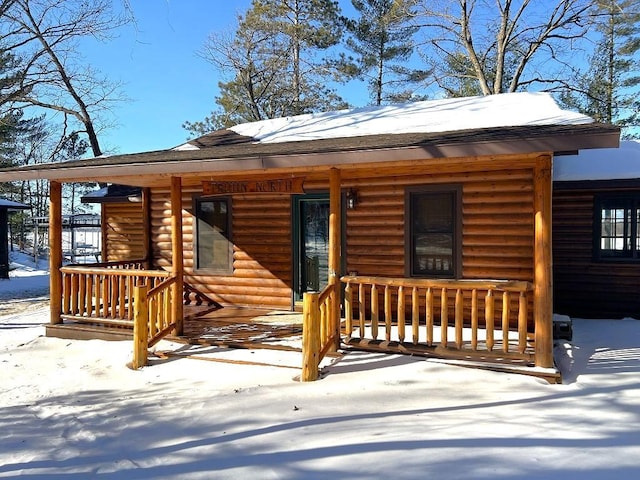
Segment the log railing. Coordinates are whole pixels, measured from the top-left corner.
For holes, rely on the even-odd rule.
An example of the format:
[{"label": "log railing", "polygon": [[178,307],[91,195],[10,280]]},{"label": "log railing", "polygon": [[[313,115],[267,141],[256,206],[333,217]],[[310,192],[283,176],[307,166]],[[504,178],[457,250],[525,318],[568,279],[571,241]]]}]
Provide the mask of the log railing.
[{"label": "log railing", "polygon": [[352,276],[346,276],[341,279],[345,285],[345,328],[346,342],[374,345],[383,342],[395,342],[401,349],[455,358],[515,359],[529,363],[533,363],[535,351],[532,345],[534,323],[529,315],[531,298],[533,288],[530,282],[520,281],[413,279]]},{"label": "log railing", "polygon": [[173,332],[177,322],[173,317],[171,305],[174,289],[170,287],[177,281],[177,276],[172,276],[150,289],[146,283],[138,284],[134,287],[134,318],[133,322],[134,332],[134,343],[132,368],[139,369],[147,363],[148,349],[154,345],[163,338]]},{"label": "log railing", "polygon": [[134,286],[141,283],[147,283],[152,290],[170,276],[170,272],[138,269],[138,263],[126,262],[118,262],[93,266],[66,266],[61,268],[63,286],[62,291],[62,304],[61,315],[62,319],[86,323],[97,323],[114,326],[133,326],[133,313],[132,305]]},{"label": "log railing", "polygon": [[339,322],[336,317],[339,310],[335,308],[338,300],[336,293],[336,285],[330,283],[320,292],[305,292],[303,298],[303,366],[301,376],[301,381],[313,381],[317,379],[319,374],[319,365],[324,357],[338,342],[338,329],[333,327]]}]

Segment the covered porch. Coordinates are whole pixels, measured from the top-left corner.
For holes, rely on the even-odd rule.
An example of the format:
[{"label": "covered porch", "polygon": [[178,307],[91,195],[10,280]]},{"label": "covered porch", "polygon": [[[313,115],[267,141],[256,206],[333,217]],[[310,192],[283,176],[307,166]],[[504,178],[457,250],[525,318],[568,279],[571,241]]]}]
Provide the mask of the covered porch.
[{"label": "covered porch", "polygon": [[[316,380],[319,376],[318,368],[325,355],[351,348],[437,357],[482,367],[513,371],[524,370],[557,381],[553,360],[550,242],[550,156],[538,156],[535,162],[533,237],[535,265],[533,282],[502,279],[463,280],[343,275],[342,231],[343,172],[336,167],[324,170],[329,188],[329,251],[327,284],[321,292],[305,292],[301,310],[302,321],[265,332],[263,338],[222,335],[220,327],[225,321],[229,331],[242,325],[263,325],[256,319],[266,312],[221,305],[187,282],[184,267],[182,176],[170,177],[171,221],[171,268],[150,268],[149,258],[89,265],[62,265],[61,230],[61,183],[51,181],[51,321],[47,331],[52,336],[68,335],[71,330],[87,339],[109,334],[134,339],[134,366],[138,368],[146,364],[149,349],[163,338],[244,348],[251,343],[264,343],[264,338],[273,338],[275,331],[300,337],[302,380]],[[148,191],[143,188],[142,203],[149,202]]]}]

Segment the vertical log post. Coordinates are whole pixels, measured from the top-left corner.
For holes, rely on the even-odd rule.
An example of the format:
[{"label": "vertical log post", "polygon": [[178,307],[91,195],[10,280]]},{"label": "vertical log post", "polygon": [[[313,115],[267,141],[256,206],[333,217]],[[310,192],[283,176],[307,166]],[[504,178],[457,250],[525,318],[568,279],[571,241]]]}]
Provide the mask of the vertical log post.
[{"label": "vertical log post", "polygon": [[319,322],[320,324],[318,303],[319,295],[317,292],[305,292],[303,295],[303,339],[302,343],[303,355],[303,362],[300,380],[304,382],[317,380],[319,375],[320,337],[320,331]]},{"label": "vertical log post", "polygon": [[340,275],[341,265],[341,193],[340,191],[341,179],[340,169],[332,168],[329,173],[330,177],[330,204],[329,227],[329,255],[328,262],[329,276],[328,283],[333,286],[334,292],[334,300],[330,314],[329,329],[329,335],[334,337],[334,341],[330,351],[334,352],[337,351],[340,345],[340,317],[341,295]]},{"label": "vertical log post", "polygon": [[181,177],[172,177],[171,182],[171,223],[172,229],[171,233],[172,247],[172,272],[176,277],[176,281],[172,286],[172,317],[176,325],[173,332],[174,335],[179,336],[183,334],[183,301],[184,279],[183,250],[182,213],[182,198]]},{"label": "vertical log post", "polygon": [[142,201],[143,223],[143,253],[142,257],[144,260],[144,269],[151,269],[152,267],[151,263],[152,259],[151,250],[152,252],[151,235],[151,194],[149,188],[146,187],[142,189]]},{"label": "vertical log post", "polygon": [[49,230],[49,252],[50,274],[50,324],[57,324],[61,323],[63,289],[62,286],[62,273],[59,271],[62,266],[62,187],[61,183],[51,180],[50,185]]},{"label": "vertical log post", "polygon": [[552,289],[551,205],[552,199],[551,168],[551,155],[546,155],[537,158],[534,174],[534,210],[535,214],[534,253],[534,302],[535,342],[535,363],[537,367],[549,368],[553,367],[553,336],[552,313],[553,306]]},{"label": "vertical log post", "polygon": [[133,354],[132,369],[138,369],[146,365],[148,352],[148,322],[149,318],[148,311],[147,294],[150,288],[145,284],[134,286],[134,337]]}]

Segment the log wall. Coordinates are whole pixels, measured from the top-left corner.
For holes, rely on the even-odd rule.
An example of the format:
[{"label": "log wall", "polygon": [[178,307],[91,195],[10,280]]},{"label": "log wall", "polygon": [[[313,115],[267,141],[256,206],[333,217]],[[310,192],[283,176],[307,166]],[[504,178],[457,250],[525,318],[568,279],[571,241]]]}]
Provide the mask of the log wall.
[{"label": "log wall", "polygon": [[359,179],[351,185],[357,190],[359,199],[358,207],[347,211],[347,231],[346,238],[347,260],[347,272],[355,272],[359,275],[401,277],[405,275],[405,251],[404,226],[405,191],[406,187],[434,184],[462,184],[462,236],[462,277],[469,279],[500,279],[533,281],[533,170],[504,170],[493,172],[399,176],[383,179]]},{"label": "log wall", "polygon": [[[192,198],[202,193],[201,187],[185,187],[182,192],[185,281],[220,303],[229,304],[261,306],[279,309],[291,309],[292,262],[291,257],[291,199],[289,195],[262,195],[258,197],[246,195],[234,195],[231,202],[233,254],[233,273],[228,275],[208,275],[194,272],[194,228]],[[153,241],[152,253],[154,265],[169,269],[171,265],[171,236],[169,190],[153,189],[151,195],[151,233]]]},{"label": "log wall", "polygon": [[594,197],[596,191],[585,185],[580,189],[563,189],[558,185],[553,194],[553,249],[554,277],[554,312],[580,318],[611,318],[638,317],[640,313],[640,265],[619,262],[593,261]]},{"label": "log wall", "polygon": [[106,203],[102,205],[103,243],[103,261],[110,262],[144,258],[146,237],[144,231],[143,203],[127,202],[129,203]]},{"label": "log wall", "polygon": [[[483,164],[489,167],[468,171],[466,163],[452,161],[437,171],[408,167],[403,170],[366,168],[343,172],[342,189],[352,187],[358,192],[357,208],[346,210],[346,226],[342,255],[346,257],[345,273],[386,277],[405,277],[405,190],[411,186],[454,184],[462,186],[462,236],[462,276],[468,279],[496,279],[533,281],[533,161],[524,158],[516,168],[504,168],[505,163],[494,165],[488,161]],[[287,195],[236,195],[232,196],[233,273],[226,275],[203,275],[193,271],[193,232],[192,197],[202,193],[202,187],[186,185],[182,192],[184,254],[186,281],[222,303],[291,309],[292,293],[292,254],[291,197]],[[151,227],[153,264],[169,269],[171,263],[170,206],[168,189],[154,188],[151,192]],[[305,192],[328,191],[329,183],[328,173],[306,176]]]}]

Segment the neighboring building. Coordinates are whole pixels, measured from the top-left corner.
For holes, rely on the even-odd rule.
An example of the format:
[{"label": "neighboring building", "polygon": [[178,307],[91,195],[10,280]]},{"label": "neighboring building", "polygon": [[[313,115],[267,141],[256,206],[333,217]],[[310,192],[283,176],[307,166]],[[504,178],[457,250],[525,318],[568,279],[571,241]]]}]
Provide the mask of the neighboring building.
[{"label": "neighboring building", "polygon": [[15,211],[29,209],[29,206],[16,202],[1,198],[0,199],[0,279],[8,279],[9,277],[9,213]]},{"label": "neighboring building", "polygon": [[635,141],[623,141],[618,149],[589,150],[576,155],[557,157],[554,163],[553,227],[554,309],[556,313],[585,318],[607,318],[640,317],[640,143]]}]

